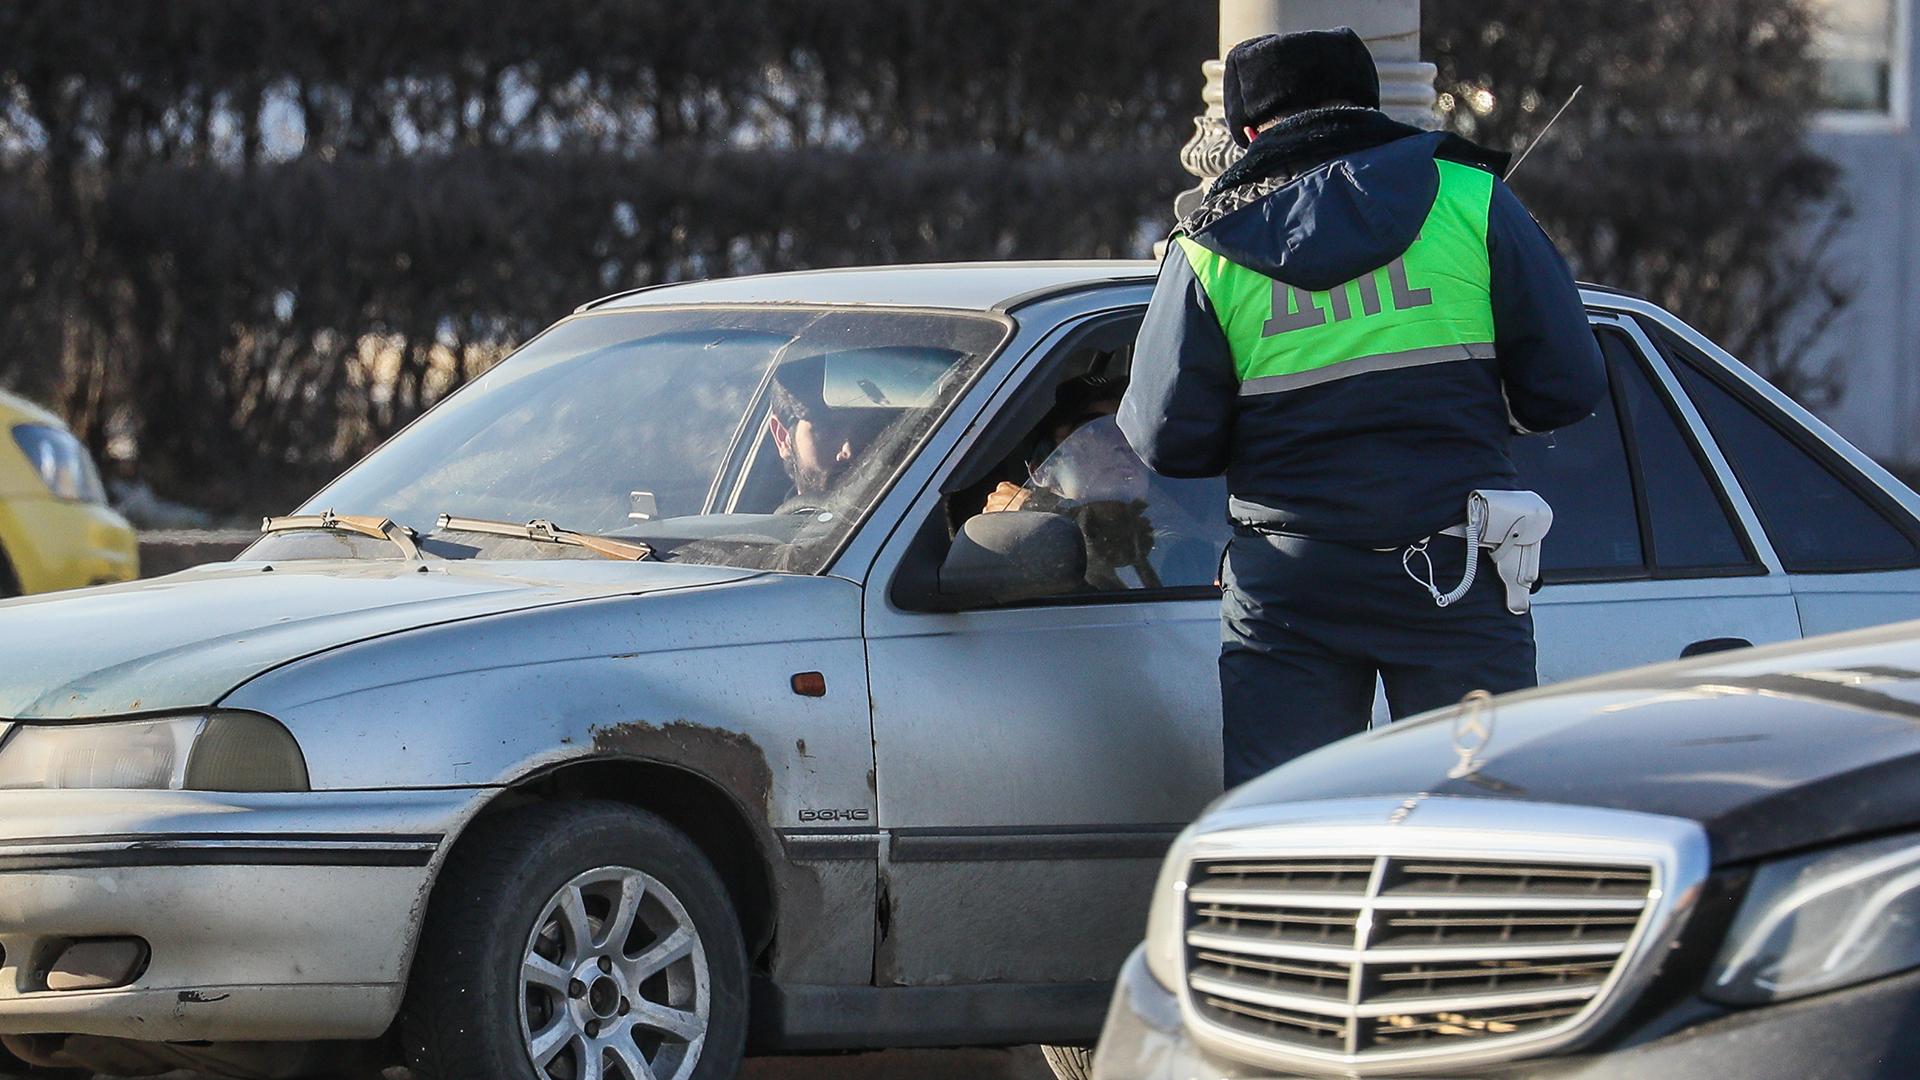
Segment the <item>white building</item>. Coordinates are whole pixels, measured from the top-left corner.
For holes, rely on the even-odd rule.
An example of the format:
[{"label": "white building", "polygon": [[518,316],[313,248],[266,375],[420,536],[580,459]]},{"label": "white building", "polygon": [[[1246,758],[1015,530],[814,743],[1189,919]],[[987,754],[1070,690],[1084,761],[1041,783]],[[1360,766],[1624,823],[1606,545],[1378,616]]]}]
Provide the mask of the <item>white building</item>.
[{"label": "white building", "polygon": [[1920,133],[1913,124],[1920,111],[1920,88],[1913,73],[1914,57],[1920,53],[1920,0],[1813,0],[1826,17],[1824,53],[1829,111],[1822,116],[1813,139],[1817,149],[1841,165],[1855,215],[1833,252],[1835,269],[1855,288],[1852,304],[1817,347],[1834,358],[1843,383],[1840,401],[1825,410],[1825,419],[1868,452],[1889,463],[1920,467],[1920,331]]}]

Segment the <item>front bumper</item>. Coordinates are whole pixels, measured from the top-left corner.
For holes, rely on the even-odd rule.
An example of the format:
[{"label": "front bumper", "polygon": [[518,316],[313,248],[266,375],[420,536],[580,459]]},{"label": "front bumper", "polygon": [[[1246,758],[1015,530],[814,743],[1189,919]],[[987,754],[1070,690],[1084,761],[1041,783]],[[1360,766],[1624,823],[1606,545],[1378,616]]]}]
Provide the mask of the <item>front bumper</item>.
[{"label": "front bumper", "polygon": [[[1920,1076],[1920,1027],[1910,1020],[1920,1000],[1920,972],[1909,973],[1783,1005],[1728,1012],[1693,1001],[1608,1039],[1604,1050],[1473,1070],[1472,1075],[1490,1080],[1714,1080],[1735,1076],[1757,1080],[1876,1080]],[[1096,1055],[1094,1080],[1251,1080],[1275,1076],[1272,1072],[1213,1056],[1196,1045],[1183,1030],[1177,998],[1151,975],[1140,950],[1134,951],[1120,977]]]},{"label": "front bumper", "polygon": [[[381,1035],[397,1010],[433,870],[444,841],[484,800],[484,790],[239,794],[184,792],[5,792],[0,800],[0,1034],[78,1034],[146,1041],[360,1039]],[[131,937],[143,939],[151,951],[145,970],[128,985],[102,990],[48,990],[45,971],[75,939]]]}]

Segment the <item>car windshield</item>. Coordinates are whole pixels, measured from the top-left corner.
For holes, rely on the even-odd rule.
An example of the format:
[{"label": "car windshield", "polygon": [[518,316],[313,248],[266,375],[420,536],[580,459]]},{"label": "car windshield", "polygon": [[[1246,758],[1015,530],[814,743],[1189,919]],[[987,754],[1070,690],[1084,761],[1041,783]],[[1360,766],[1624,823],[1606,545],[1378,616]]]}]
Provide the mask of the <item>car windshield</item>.
[{"label": "car windshield", "polygon": [[[532,559],[597,557],[588,550],[462,528],[460,519],[545,523],[580,534],[638,540],[659,559],[817,574],[1009,332],[1006,321],[982,315],[870,308],[780,306],[651,309],[579,316],[558,324],[416,422],[310,500],[298,512],[385,517],[413,530],[425,555],[447,558]],[[252,552],[273,557],[401,557],[396,547],[336,528],[270,534]]]}]

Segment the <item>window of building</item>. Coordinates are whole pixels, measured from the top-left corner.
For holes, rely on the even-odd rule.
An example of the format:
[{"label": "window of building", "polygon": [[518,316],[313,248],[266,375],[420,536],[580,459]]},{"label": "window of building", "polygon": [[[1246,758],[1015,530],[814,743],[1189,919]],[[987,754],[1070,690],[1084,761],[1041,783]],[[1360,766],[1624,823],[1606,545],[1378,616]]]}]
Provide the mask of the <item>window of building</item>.
[{"label": "window of building", "polygon": [[1822,62],[1822,103],[1833,119],[1905,118],[1909,61],[1908,36],[1912,0],[1814,0],[1813,8],[1821,23],[1816,49]]}]

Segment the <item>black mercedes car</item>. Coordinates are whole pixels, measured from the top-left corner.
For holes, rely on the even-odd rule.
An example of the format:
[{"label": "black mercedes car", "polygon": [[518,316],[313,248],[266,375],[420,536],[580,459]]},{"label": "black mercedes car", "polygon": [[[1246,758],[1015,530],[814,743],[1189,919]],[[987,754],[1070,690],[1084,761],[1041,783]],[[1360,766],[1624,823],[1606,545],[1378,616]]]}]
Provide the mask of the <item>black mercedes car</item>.
[{"label": "black mercedes car", "polygon": [[1863,1078],[1920,1076],[1920,622],[1728,653],[1487,699],[1358,736],[1297,760],[1222,799],[1174,844],[1156,890],[1147,936],[1122,975],[1095,1064],[1100,1080],[1173,1080],[1308,1075],[1366,1076]]}]

